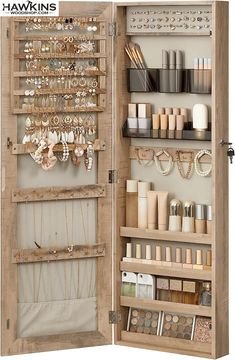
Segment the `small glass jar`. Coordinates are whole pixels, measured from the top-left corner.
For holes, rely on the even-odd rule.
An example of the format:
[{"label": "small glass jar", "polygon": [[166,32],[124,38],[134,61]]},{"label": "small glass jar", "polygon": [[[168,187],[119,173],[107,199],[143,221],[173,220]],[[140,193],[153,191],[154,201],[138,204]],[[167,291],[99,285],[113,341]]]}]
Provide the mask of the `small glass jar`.
[{"label": "small glass jar", "polygon": [[211,283],[209,282],[203,282],[202,285],[202,290],[200,296],[200,305],[207,306],[211,306]]}]

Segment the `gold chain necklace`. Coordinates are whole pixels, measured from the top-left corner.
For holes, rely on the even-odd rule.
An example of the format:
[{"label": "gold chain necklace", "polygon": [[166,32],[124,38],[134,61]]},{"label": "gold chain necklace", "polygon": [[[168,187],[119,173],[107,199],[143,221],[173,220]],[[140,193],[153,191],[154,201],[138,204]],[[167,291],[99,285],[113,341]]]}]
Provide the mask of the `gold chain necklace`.
[{"label": "gold chain necklace", "polygon": [[[180,175],[183,179],[189,179],[192,177],[193,171],[193,157],[194,153],[193,151],[189,151],[183,152],[185,151],[176,150],[176,159],[177,165]],[[191,155],[189,160],[188,163],[188,168],[186,174],[185,172],[182,163],[183,162],[180,158],[180,154],[184,154],[186,153]]]}]

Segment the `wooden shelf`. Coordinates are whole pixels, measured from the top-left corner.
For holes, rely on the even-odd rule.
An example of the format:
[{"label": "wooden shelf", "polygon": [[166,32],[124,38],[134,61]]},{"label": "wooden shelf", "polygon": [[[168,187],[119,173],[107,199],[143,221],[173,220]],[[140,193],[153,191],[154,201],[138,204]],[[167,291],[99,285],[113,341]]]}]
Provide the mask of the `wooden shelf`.
[{"label": "wooden shelf", "polygon": [[147,264],[142,264],[125,262],[121,261],[120,264],[120,270],[123,271],[128,271],[132,272],[150,274],[155,275],[170,276],[193,279],[197,280],[212,280],[212,275],[211,271],[207,270],[203,270],[185,269],[180,268],[159,266]]},{"label": "wooden shelf", "polygon": [[17,188],[12,191],[12,203],[29,202],[45,201],[62,200],[85,199],[92,198],[98,198],[106,196],[106,186],[101,184],[96,185],[85,185],[65,187],[52,187],[30,188]]},{"label": "wooden shelf", "polygon": [[[27,41],[31,40],[34,41],[38,41],[43,40],[41,41],[51,40],[51,37],[53,42],[53,36],[45,35],[41,35],[27,34],[29,35],[25,35],[15,36],[14,41]],[[91,40],[89,41],[96,40],[105,40],[108,38],[104,35],[96,35],[88,36],[90,35],[85,35],[86,40]],[[75,35],[72,34],[67,36],[73,36],[75,39],[75,41],[82,41],[82,38],[84,38],[84,36],[83,34],[79,34]],[[56,40],[59,41],[64,41],[64,36],[58,35],[60,36],[56,36]],[[81,39],[78,38],[81,37]]]},{"label": "wooden shelf", "polygon": [[190,314],[194,315],[210,317],[212,316],[212,312],[211,307],[196,305],[187,304],[171,302],[162,301],[146,299],[142,299],[131,297],[121,296],[120,299],[120,304],[121,306],[138,308],[145,309],[162,311],[169,312],[176,312],[186,314]]},{"label": "wooden shelf", "polygon": [[120,236],[123,237],[128,237],[145,239],[160,240],[170,241],[174,242],[191,243],[204,244],[211,245],[212,243],[211,236],[207,234],[186,233],[182,232],[175,232],[155,230],[141,229],[137,228],[125,227],[121,227],[120,230]]},{"label": "wooden shelf", "polygon": [[121,331],[121,341],[118,341],[117,344],[122,345],[147,348],[167,352],[172,352],[180,354],[210,358],[211,358],[211,343],[206,343],[198,342],[176,338],[151,335],[136,333],[125,331]]},{"label": "wooden shelf", "polygon": [[[80,76],[82,75],[78,72],[74,71],[65,70],[63,71],[37,71],[33,72],[27,71],[15,71],[13,74],[14,77],[30,77],[30,76],[34,77],[51,76],[51,77],[56,76],[63,76],[61,75],[68,76],[72,76],[77,77],[75,76]],[[98,76],[106,76],[106,72],[105,71],[95,70],[85,70],[83,74],[83,76],[89,76],[87,77]]]},{"label": "wooden shelf", "polygon": [[[29,143],[23,144],[13,144],[12,147],[12,154],[14,155],[18,155],[29,154],[36,151],[37,148],[38,147],[30,142]],[[96,139],[93,144],[94,151],[104,151],[106,147],[104,140]],[[63,151],[63,146],[62,144],[58,144],[53,147],[53,152],[59,152]],[[77,145],[75,144],[68,144],[69,151],[73,151],[76,147]],[[79,145],[80,146],[84,149],[88,148],[86,144],[83,145]]]},{"label": "wooden shelf", "polygon": [[101,112],[105,111],[105,108],[100,106],[95,106],[93,107],[76,107],[78,108],[73,107],[65,108],[61,110],[56,109],[52,108],[42,108],[30,110],[20,109],[13,109],[13,114],[35,114],[39,113],[43,114],[48,113],[69,113],[88,112]]},{"label": "wooden shelf", "polygon": [[[86,91],[89,95],[89,89],[87,88],[83,88],[79,87],[81,88],[60,89],[53,89],[53,95],[54,94],[75,94],[79,91]],[[35,95],[47,95],[51,94],[52,90],[52,89],[48,88],[40,90],[38,89],[35,90]],[[18,90],[14,90],[13,95],[16,96],[25,96],[25,91],[24,89],[20,89]],[[106,93],[106,89],[102,89],[98,88],[96,90],[96,94],[104,94]]]},{"label": "wooden shelf", "polygon": [[29,249],[14,249],[12,252],[12,263],[18,264],[23,263],[29,263],[53,261],[65,260],[80,259],[92,258],[105,256],[105,244],[96,244],[91,246],[83,245],[70,245],[66,247],[57,247]]},{"label": "wooden shelf", "polygon": [[[55,54],[34,54],[33,57],[35,59],[55,59],[53,58],[62,59],[82,59],[99,58],[105,58],[108,56],[104,53],[94,53],[86,54],[88,53],[80,54],[66,54],[68,53],[64,54],[57,53]],[[14,54],[14,58],[16,59],[23,60],[27,60],[26,58],[26,54]]]}]

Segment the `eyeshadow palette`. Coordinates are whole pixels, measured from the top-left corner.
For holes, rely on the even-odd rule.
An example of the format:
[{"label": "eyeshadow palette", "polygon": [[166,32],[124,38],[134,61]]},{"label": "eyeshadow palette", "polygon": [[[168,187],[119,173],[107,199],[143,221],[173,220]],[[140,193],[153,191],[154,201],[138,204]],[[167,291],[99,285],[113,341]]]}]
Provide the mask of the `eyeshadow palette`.
[{"label": "eyeshadow palette", "polygon": [[127,330],[127,331],[146,334],[153,335],[159,335],[160,325],[161,313],[157,311],[147,310],[142,309],[130,308],[129,311]]},{"label": "eyeshadow palette", "polygon": [[194,335],[194,341],[206,343],[211,343],[211,335],[212,323],[211,318],[203,317],[197,317],[196,319]]},{"label": "eyeshadow palette", "polygon": [[161,327],[161,331],[160,335],[163,336],[177,338],[188,340],[192,340],[193,336],[193,332],[195,321],[195,316],[191,315],[180,314],[172,313],[163,313],[162,323]]}]

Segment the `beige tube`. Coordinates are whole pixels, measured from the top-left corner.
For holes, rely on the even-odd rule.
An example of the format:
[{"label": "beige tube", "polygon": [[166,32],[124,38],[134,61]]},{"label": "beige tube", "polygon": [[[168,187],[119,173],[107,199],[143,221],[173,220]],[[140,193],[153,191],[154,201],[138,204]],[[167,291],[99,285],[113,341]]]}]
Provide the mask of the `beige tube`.
[{"label": "beige tube", "polygon": [[158,130],[160,127],[160,114],[153,114],[152,117],[152,126],[153,130]]},{"label": "beige tube", "polygon": [[146,260],[151,260],[151,246],[152,245],[148,244],[146,246]]},{"label": "beige tube", "polygon": [[176,124],[176,116],[172,114],[171,113],[168,117],[169,121],[169,130],[175,130]]},{"label": "beige tube", "polygon": [[147,208],[148,224],[148,229],[156,229],[157,227],[157,191],[148,191],[147,194],[148,210]]},{"label": "beige tube", "polygon": [[141,244],[136,244],[136,259],[141,259]]},{"label": "beige tube", "polygon": [[161,246],[157,245],[156,248],[156,261],[161,261],[162,259]]},{"label": "beige tube", "polygon": [[147,193],[150,189],[151,184],[148,182],[139,182],[138,185],[138,228],[146,229],[148,224],[147,207],[148,209],[147,198]]},{"label": "beige tube", "polygon": [[167,130],[168,126],[168,115],[163,114],[161,115],[160,116],[160,126],[161,130]]},{"label": "beige tube", "polygon": [[170,108],[166,107],[165,110],[165,114],[168,115],[172,114],[172,108]]},{"label": "beige tube", "polygon": [[128,258],[132,258],[132,244],[131,243],[127,243],[126,246],[126,257]]},{"label": "beige tube", "polygon": [[159,191],[157,192],[158,200],[158,229],[161,230],[167,230],[168,228],[167,219],[168,221],[168,192]]},{"label": "beige tube", "polygon": [[179,115],[180,113],[180,109],[178,108],[173,108],[173,114],[175,115]]},{"label": "beige tube", "polygon": [[182,261],[182,249],[180,248],[176,248],[176,261],[174,262],[179,263],[183,262]]},{"label": "beige tube", "polygon": [[176,118],[176,129],[182,131],[184,128],[184,116],[182,115],[177,115]]}]

